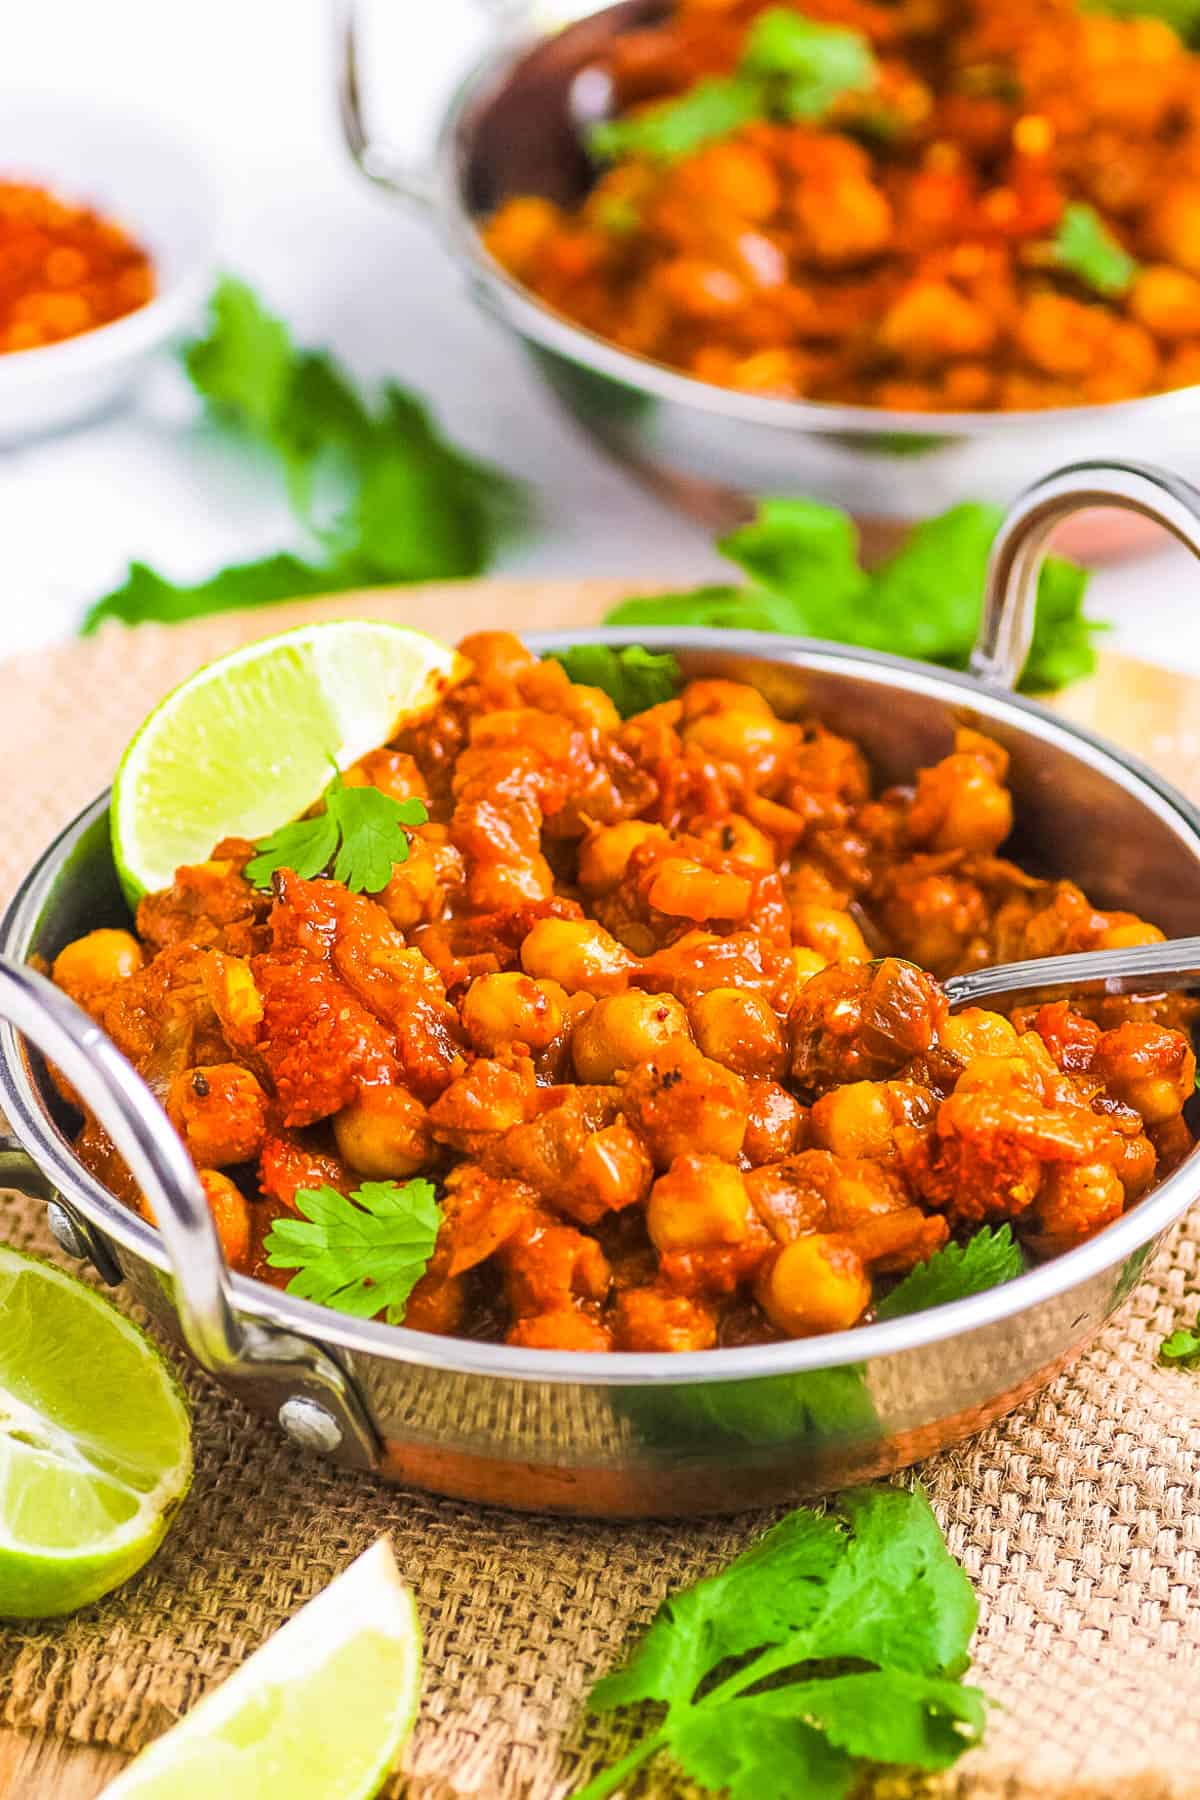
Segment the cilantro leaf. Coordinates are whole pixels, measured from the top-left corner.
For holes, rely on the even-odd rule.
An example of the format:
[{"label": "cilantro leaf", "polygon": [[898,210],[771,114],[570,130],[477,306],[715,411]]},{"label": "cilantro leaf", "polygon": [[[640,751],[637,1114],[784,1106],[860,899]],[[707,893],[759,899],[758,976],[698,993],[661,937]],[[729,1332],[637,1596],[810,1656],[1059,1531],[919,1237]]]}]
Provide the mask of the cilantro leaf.
[{"label": "cilantro leaf", "polygon": [[140,562],[131,563],[125,582],[92,604],[80,624],[80,635],[90,635],[108,618],[132,625],[150,621],[174,623],[219,612],[268,604],[280,600],[325,594],[342,588],[363,585],[361,569],[319,569],[290,554],[279,554],[255,562],[230,566],[209,579],[193,585],[174,585]]},{"label": "cilantro leaf", "polygon": [[923,1492],[881,1487],[850,1490],[829,1514],[803,1508],[791,1513],[727,1568],[666,1600],[627,1664],[598,1683],[589,1700],[595,1712],[653,1701],[667,1708],[660,1726],[615,1767],[598,1775],[581,1792],[577,1800],[599,1800],[619,1786],[639,1763],[665,1746],[693,1779],[746,1800],[797,1795],[846,1796],[874,1764],[942,1769],[983,1736],[984,1697],[956,1680],[965,1669],[978,1611],[969,1582],[948,1551]]},{"label": "cilantro leaf", "polygon": [[244,874],[256,887],[268,887],[275,871],[286,868],[309,880],[333,864],[333,877],[353,892],[379,893],[391,879],[394,865],[408,860],[409,842],[403,827],[424,824],[429,816],[423,802],[413,797],[399,802],[370,786],[347,787],[337,773],[323,795],[325,810],[313,817],[286,825],[255,844],[258,854],[245,865]]},{"label": "cilantro leaf", "polygon": [[949,1243],[933,1253],[924,1263],[917,1264],[877,1306],[877,1318],[885,1320],[947,1304],[1016,1278],[1024,1271],[1024,1260],[1007,1223],[997,1230],[984,1226],[963,1245]]},{"label": "cilantro leaf", "polygon": [[338,779],[327,792],[326,803],[341,839],[333,871],[334,879],[346,885],[351,892],[381,892],[392,877],[393,865],[408,860],[409,842],[402,825],[420,825],[428,820],[428,811],[418,798],[398,802],[371,786],[346,788]]},{"label": "cilantro leaf", "polygon": [[389,1324],[402,1323],[407,1301],[433,1253],[441,1221],[441,1211],[432,1182],[416,1178],[400,1185],[393,1181],[365,1182],[348,1198],[329,1186],[297,1190],[293,1201],[302,1218],[274,1220],[263,1244],[270,1267],[297,1271],[287,1285],[287,1292],[363,1319],[385,1313]]},{"label": "cilantro leaf", "polygon": [[90,607],[80,629],[90,633],[103,619],[176,621],[228,609],[382,583],[466,577],[486,569],[499,539],[525,521],[524,491],[508,477],[459,451],[441,435],[421,400],[392,383],[374,400],[362,393],[328,354],[294,347],[285,325],[266,310],[246,284],[226,276],[211,295],[208,333],[185,350],[185,364],[196,388],[216,418],[246,442],[258,444],[277,460],[297,522],[310,543],[303,557],[285,553],[225,569],[197,585],[175,585],[135,562],[125,583]]},{"label": "cilantro leaf", "polygon": [[683,158],[709,142],[719,140],[762,115],[762,89],[758,82],[741,80],[736,77],[714,77],[698,83],[678,99],[657,103],[622,118],[600,121],[588,131],[588,150],[598,159],[611,161],[634,156],[665,162]]},{"label": "cilantro leaf", "polygon": [[1152,17],[1164,21],[1185,41],[1194,42],[1200,33],[1200,0],[1081,0],[1082,11],[1101,11],[1117,17]]},{"label": "cilantro leaf", "polygon": [[819,23],[788,7],[774,7],[760,14],[749,31],[738,65],[743,74],[782,79],[782,92],[775,105],[789,119],[819,120],[842,94],[867,88],[875,78],[876,68],[868,41],[859,32]]},{"label": "cilantro leaf", "polygon": [[599,160],[637,156],[665,163],[685,157],[709,142],[724,138],[755,119],[820,120],[843,94],[868,88],[877,71],[868,41],[857,32],[811,20],[782,5],[761,13],[749,28],[733,75],[700,80],[678,98],[657,102],[621,118],[602,121],[590,128],[587,147]]},{"label": "cilantro leaf", "polygon": [[676,696],[683,678],[677,660],[669,653],[654,653],[640,646],[618,647],[597,644],[573,646],[561,652],[551,653],[550,659],[562,665],[572,682],[599,688],[612,700],[624,719]]},{"label": "cilantro leaf", "polygon": [[1057,266],[1073,274],[1104,298],[1119,297],[1127,292],[1139,272],[1139,266],[1110,232],[1094,209],[1084,203],[1071,203],[1064,208],[1052,247],[1053,259]]},{"label": "cilantro leaf", "polygon": [[[634,597],[610,610],[605,622],[626,625],[702,625],[813,636],[962,669],[967,667],[977,628],[990,547],[1003,515],[997,507],[966,502],[916,526],[900,549],[873,571],[861,568],[853,522],[841,511],[808,499],[761,500],[755,520],[720,541],[719,548],[753,578],[750,588],[708,586],[682,593]],[[1082,612],[1088,572],[1052,556],[1042,566],[1031,651],[1019,685],[1035,692],[1061,686],[1094,670],[1093,634],[1100,628]]]},{"label": "cilantro leaf", "polygon": [[270,885],[271,876],[279,869],[288,868],[303,879],[312,879],[328,867],[339,849],[340,833],[332,813],[327,810],[310,819],[302,819],[286,825],[257,843],[258,854],[245,865],[244,875],[254,886],[264,888]]},{"label": "cilantro leaf", "polygon": [[1198,1316],[1195,1327],[1178,1327],[1165,1339],[1160,1348],[1159,1354],[1161,1362],[1183,1368],[1193,1368],[1200,1364],[1200,1316]]}]

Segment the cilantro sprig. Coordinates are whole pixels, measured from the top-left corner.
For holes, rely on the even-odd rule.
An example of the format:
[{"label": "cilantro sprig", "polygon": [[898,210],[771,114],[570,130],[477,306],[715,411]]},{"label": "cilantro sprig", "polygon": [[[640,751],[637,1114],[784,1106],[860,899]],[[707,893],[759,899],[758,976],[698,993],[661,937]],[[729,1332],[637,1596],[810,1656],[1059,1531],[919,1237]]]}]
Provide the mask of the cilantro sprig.
[{"label": "cilantro sprig", "polygon": [[[961,669],[966,668],[978,625],[989,551],[1003,515],[1000,509],[980,503],[963,503],[917,526],[894,556],[870,571],[860,565],[856,530],[848,514],[810,499],[771,498],[760,501],[755,521],[719,541],[718,548],[751,576],[751,586],[719,585],[628,599],[608,612],[605,623],[632,626],[709,626],[815,636]],[[1097,661],[1091,638],[1101,628],[1082,611],[1089,573],[1060,557],[1048,557],[1040,576],[1033,641],[1020,686],[1029,691],[1055,690],[1092,672]]]},{"label": "cilantro sprig", "polygon": [[1123,248],[1091,206],[1081,203],[1071,203],[1064,208],[1050,251],[1050,258],[1055,266],[1073,275],[1104,298],[1119,298],[1128,292],[1139,272],[1139,264]]},{"label": "cilantro sprig", "polygon": [[297,1271],[287,1285],[288,1293],[363,1319],[386,1313],[387,1323],[401,1324],[409,1297],[433,1253],[441,1221],[441,1211],[432,1182],[417,1178],[400,1185],[393,1181],[365,1182],[347,1198],[328,1185],[296,1191],[294,1203],[301,1217],[275,1219],[263,1241],[268,1263],[276,1269]]},{"label": "cilantro sprig", "polygon": [[1200,1365],[1200,1314],[1194,1327],[1182,1326],[1175,1329],[1162,1343],[1159,1353],[1160,1360],[1165,1364],[1181,1368],[1191,1369]]},{"label": "cilantro sprig", "polygon": [[823,118],[844,94],[869,89],[877,73],[868,41],[858,32],[808,19],[788,6],[763,11],[749,28],[734,74],[700,81],[681,97],[646,107],[626,117],[600,122],[589,132],[588,147],[597,158],[610,161],[634,155],[669,163],[732,133],[756,118],[815,122]]},{"label": "cilantro sprig", "polygon": [[332,876],[353,892],[379,893],[391,880],[394,864],[408,860],[409,840],[404,828],[428,822],[428,810],[419,798],[397,801],[371,786],[347,787],[337,773],[323,794],[324,810],[314,816],[289,823],[255,844],[258,854],[245,865],[244,875],[256,887],[267,888],[275,872],[285,868],[308,880],[331,868]]},{"label": "cilantro sprig", "polygon": [[875,1764],[942,1770],[983,1738],[986,1705],[981,1691],[961,1684],[978,1610],[969,1581],[949,1552],[924,1492],[884,1487],[851,1489],[825,1515],[804,1507],[790,1514],[723,1571],[666,1600],[625,1666],[599,1683],[590,1696],[590,1709],[601,1712],[656,1701],[667,1708],[661,1723],[624,1758],[580,1789],[577,1800],[603,1800],[658,1751],[667,1751],[694,1781],[738,1800],[802,1794],[809,1800],[841,1800]]},{"label": "cilantro sprig", "polygon": [[1024,1272],[1024,1258],[1008,1224],[995,1229],[984,1225],[963,1245],[950,1242],[914,1268],[885,1296],[876,1309],[878,1319],[885,1320],[948,1304],[1010,1281]]},{"label": "cilantro sprig", "polygon": [[246,283],[226,276],[212,292],[208,333],[186,349],[185,364],[194,386],[225,431],[274,458],[308,549],[301,555],[285,552],[228,567],[195,584],[175,584],[141,563],[132,563],[126,581],[89,608],[80,628],[86,635],[110,617],[132,624],[148,620],[176,622],[224,610],[378,584],[475,576],[486,568],[501,537],[525,517],[523,491],[510,478],[464,454],[441,435],[420,398],[390,382],[373,398],[362,393],[329,355],[296,347],[284,323],[267,311]]},{"label": "cilantro sprig", "polygon": [[669,653],[655,653],[641,646],[618,647],[596,644],[573,646],[549,657],[562,665],[573,682],[599,688],[612,700],[624,719],[676,696],[682,681],[682,674],[676,658]]}]

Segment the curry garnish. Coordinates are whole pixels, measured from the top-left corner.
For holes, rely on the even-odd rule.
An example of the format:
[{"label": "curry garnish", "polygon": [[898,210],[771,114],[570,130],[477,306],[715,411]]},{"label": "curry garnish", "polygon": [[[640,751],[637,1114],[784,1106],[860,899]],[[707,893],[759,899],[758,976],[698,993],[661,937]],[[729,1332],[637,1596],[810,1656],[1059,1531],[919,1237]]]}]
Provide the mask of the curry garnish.
[{"label": "curry garnish", "polygon": [[838,1800],[883,1764],[934,1770],[946,1768],[983,1737],[986,1701],[979,1689],[962,1684],[978,1608],[968,1579],[950,1554],[924,1492],[881,1487],[848,1490],[826,1514],[805,1507],[790,1513],[724,1570],[667,1599],[623,1668],[603,1679],[591,1694],[591,1709],[599,1712],[657,1702],[667,1713],[627,1756],[580,1789],[578,1800],[601,1800],[622,1786],[634,1769],[660,1751],[668,1753],[692,1781],[737,1800],[760,1800],[765,1793]]},{"label": "curry garnish", "polygon": [[353,893],[377,893],[384,889],[392,877],[394,865],[408,860],[409,842],[404,826],[420,826],[428,821],[428,810],[419,798],[397,801],[371,786],[347,786],[337,774],[323,795],[324,810],[309,818],[289,823],[256,844],[258,854],[245,865],[245,875],[256,887],[267,888],[277,870],[290,869],[306,880],[328,870]]},{"label": "curry garnish", "polygon": [[295,1192],[294,1207],[301,1217],[275,1219],[263,1244],[270,1267],[297,1271],[287,1283],[287,1292],[363,1319],[384,1315],[390,1324],[402,1323],[410,1294],[424,1272],[433,1253],[442,1217],[433,1182],[416,1178],[400,1184],[392,1180],[364,1182],[348,1197],[327,1185]]}]

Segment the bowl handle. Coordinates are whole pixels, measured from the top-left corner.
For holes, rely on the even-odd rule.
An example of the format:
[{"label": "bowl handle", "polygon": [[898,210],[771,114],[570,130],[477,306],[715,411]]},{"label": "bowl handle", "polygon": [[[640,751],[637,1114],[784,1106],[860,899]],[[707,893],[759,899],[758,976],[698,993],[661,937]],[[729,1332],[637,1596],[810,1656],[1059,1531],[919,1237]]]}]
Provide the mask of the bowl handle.
[{"label": "bowl handle", "polygon": [[[361,0],[334,0],[333,8],[338,109],[345,143],[360,171],[381,189],[426,213],[434,210],[433,171],[420,162],[412,162],[370,131],[363,104],[361,75],[362,63],[359,28]],[[477,0],[478,7],[489,17],[501,42],[533,41],[582,12],[594,10],[594,0],[547,4],[547,0]]]},{"label": "bowl handle", "polygon": [[1200,491],[1181,478],[1157,466],[1131,463],[1091,461],[1069,465],[1040,479],[1018,497],[1007,514],[992,546],[979,633],[970,661],[971,673],[990,687],[1009,690],[1015,687],[1027,658],[1032,640],[1038,579],[1052,533],[1075,512],[1104,506],[1134,512],[1161,524],[1200,559]]},{"label": "bowl handle", "polygon": [[25,965],[0,956],[0,1017],[29,1039],[57,1067],[103,1127],[149,1201],[173,1269],[175,1306],[186,1343],[199,1363],[225,1383],[242,1386],[257,1403],[269,1398],[292,1436],[352,1467],[375,1467],[378,1460],[378,1446],[363,1404],[348,1377],[325,1349],[307,1339],[236,1315],[231,1301],[231,1277],[197,1171],[166,1114],[145,1083],[100,1027],[55,985]]}]

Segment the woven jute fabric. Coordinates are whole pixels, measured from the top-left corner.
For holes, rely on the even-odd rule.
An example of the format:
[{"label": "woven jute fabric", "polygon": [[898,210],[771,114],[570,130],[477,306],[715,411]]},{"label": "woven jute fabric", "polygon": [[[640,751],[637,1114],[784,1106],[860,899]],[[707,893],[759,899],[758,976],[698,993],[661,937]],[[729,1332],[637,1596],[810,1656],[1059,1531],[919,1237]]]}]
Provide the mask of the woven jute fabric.
[{"label": "woven jute fabric", "polygon": [[[629,1745],[620,1725],[587,1725],[583,1697],[668,1592],[723,1564],[771,1521],[768,1513],[718,1521],[610,1524],[533,1518],[483,1510],[337,1472],[294,1449],[196,1371],[180,1367],[195,1410],[196,1478],[166,1543],[145,1571],[117,1593],[69,1620],[0,1631],[0,1719],[80,1741],[135,1750],[166,1727],[381,1533],[390,1534],[401,1570],[416,1592],[427,1646],[422,1712],[397,1791],[425,1800],[556,1800]],[[1199,1302],[1200,1216],[1183,1224],[1119,1317],[1069,1373],[998,1426],[920,1469],[940,1518],[981,1599],[974,1677],[994,1702],[985,1747],[925,1788],[888,1778],[878,1795],[1158,1800],[1200,1795],[1200,1381],[1156,1366],[1160,1337]],[[380,613],[450,634],[488,624],[527,628],[594,620],[614,591],[604,584],[494,584],[372,595],[169,629],[120,630],[0,669],[0,746],[8,772],[8,830],[0,844],[0,885],[6,895],[55,829],[96,792],[132,728],[160,694],[209,655],[299,617]],[[1125,663],[1071,697],[1073,714],[1124,739],[1200,793],[1194,685]],[[40,1207],[0,1194],[0,1237],[50,1250]],[[653,1764],[633,1792],[681,1797],[690,1791]]]}]

